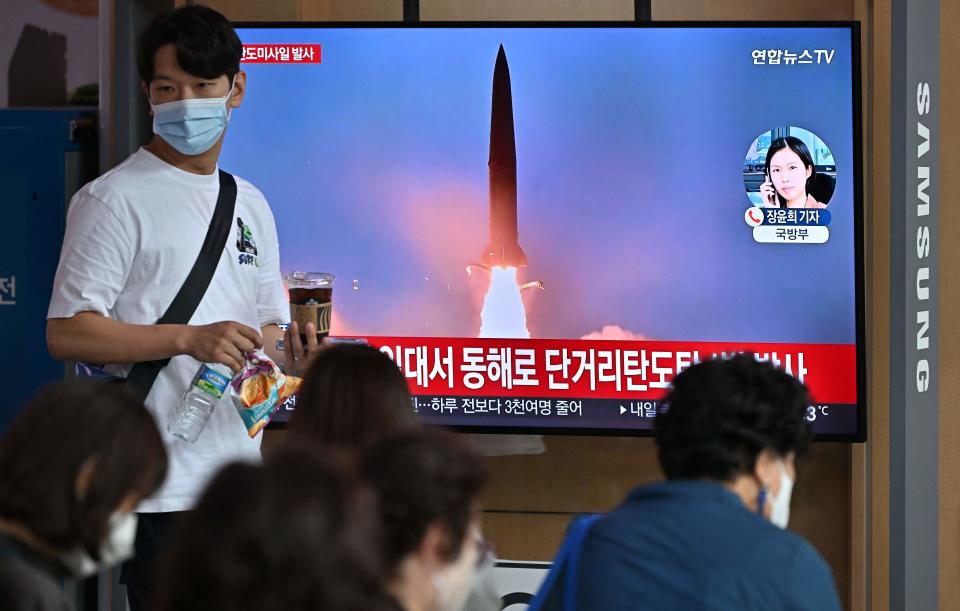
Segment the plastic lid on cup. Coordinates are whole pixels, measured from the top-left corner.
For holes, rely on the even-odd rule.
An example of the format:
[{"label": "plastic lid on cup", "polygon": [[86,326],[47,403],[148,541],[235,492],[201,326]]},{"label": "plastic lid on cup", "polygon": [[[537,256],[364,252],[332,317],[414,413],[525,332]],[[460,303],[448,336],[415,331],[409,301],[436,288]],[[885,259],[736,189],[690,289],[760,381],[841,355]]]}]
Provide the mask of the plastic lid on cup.
[{"label": "plastic lid on cup", "polygon": [[315,272],[293,271],[285,277],[289,287],[294,288],[331,288],[335,278],[334,274],[323,272]]}]

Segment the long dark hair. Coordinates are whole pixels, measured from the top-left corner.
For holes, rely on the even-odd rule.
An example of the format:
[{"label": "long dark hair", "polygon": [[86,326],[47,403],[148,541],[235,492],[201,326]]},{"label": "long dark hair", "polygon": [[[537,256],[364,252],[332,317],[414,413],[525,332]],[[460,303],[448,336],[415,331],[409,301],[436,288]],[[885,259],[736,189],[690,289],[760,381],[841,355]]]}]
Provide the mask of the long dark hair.
[{"label": "long dark hair", "polygon": [[365,345],[339,344],[323,349],[312,364],[305,377],[290,424],[291,437],[311,440],[332,447],[359,448],[397,431],[416,428],[420,425],[413,409],[407,381],[394,361],[376,349]]},{"label": "long dark hair", "polygon": [[[53,385],[40,393],[25,406],[0,441],[0,517],[24,527],[35,537],[54,548],[65,551],[81,546],[94,558],[99,558],[99,549],[107,530],[108,517],[131,495],[148,496],[162,485],[167,469],[167,454],[155,422],[140,400],[121,385],[100,383],[64,383]],[[83,490],[77,490],[81,472],[90,469]]]},{"label": "long dark hair", "polygon": [[[787,136],[773,140],[767,152],[765,163],[765,176],[770,178],[770,167],[773,156],[778,152],[784,149],[788,148],[798,155],[805,168],[811,169],[811,175],[806,179],[805,186],[805,193],[809,196],[816,177],[816,168],[813,162],[812,156],[807,146],[800,139],[793,136]],[[787,203],[786,201],[775,188],[775,194],[780,208],[786,207]]]},{"label": "long dark hair", "polygon": [[374,611],[381,608],[383,576],[377,546],[378,531],[375,500],[358,481],[348,461],[314,447],[290,442],[272,452],[263,465],[236,462],[225,467],[212,481],[193,511],[183,517],[170,547],[160,564],[159,611],[270,611],[303,610]]}]

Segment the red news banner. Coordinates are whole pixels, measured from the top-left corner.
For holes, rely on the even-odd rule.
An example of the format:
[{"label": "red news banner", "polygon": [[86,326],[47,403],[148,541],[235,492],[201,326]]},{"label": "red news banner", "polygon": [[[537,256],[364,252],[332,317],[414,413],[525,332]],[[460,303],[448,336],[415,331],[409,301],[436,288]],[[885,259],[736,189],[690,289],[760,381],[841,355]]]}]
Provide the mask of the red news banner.
[{"label": "red news banner", "polygon": [[244,44],[241,62],[251,64],[278,64],[282,63],[303,64],[321,64],[321,44]]},{"label": "red news banner", "polygon": [[393,337],[366,337],[367,341],[395,360],[410,382],[411,390],[418,395],[458,396],[495,396],[537,398],[610,398],[661,399],[674,375],[692,364],[715,357],[728,357],[741,352],[753,353],[758,360],[768,361],[807,384],[815,402],[837,404],[856,404],[856,352],[853,344],[811,344],[572,340],[481,339]]}]

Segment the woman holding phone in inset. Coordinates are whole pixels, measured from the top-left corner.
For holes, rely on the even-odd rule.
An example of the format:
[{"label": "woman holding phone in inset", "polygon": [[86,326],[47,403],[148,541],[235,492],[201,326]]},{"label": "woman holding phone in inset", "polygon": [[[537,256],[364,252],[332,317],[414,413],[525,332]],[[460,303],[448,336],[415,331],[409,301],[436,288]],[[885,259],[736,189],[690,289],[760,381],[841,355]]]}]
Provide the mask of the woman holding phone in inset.
[{"label": "woman holding phone in inset", "polygon": [[761,186],[760,191],[764,207],[783,208],[826,208],[828,204],[817,201],[811,193],[811,188],[817,176],[816,170],[809,149],[799,138],[788,136],[773,140],[768,150],[765,163],[765,180]]}]

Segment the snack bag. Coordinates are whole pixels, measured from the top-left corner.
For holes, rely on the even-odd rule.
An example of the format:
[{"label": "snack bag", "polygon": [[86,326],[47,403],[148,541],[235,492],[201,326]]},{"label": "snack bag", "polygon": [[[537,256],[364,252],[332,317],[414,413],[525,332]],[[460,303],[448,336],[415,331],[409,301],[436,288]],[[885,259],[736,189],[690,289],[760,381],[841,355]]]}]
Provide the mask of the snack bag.
[{"label": "snack bag", "polygon": [[259,349],[245,355],[245,366],[233,379],[230,386],[230,394],[234,404],[251,438],[255,437],[268,423],[280,405],[288,398],[299,390],[302,379],[297,377],[285,375],[271,359]]}]

